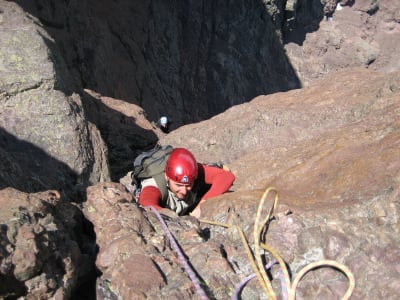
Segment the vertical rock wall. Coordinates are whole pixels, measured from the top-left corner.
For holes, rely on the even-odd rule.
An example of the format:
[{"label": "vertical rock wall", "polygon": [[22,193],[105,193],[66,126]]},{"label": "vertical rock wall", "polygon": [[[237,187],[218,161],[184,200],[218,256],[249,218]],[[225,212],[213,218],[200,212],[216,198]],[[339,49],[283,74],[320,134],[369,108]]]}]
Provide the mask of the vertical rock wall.
[{"label": "vertical rock wall", "polygon": [[109,174],[104,143],[100,137],[96,128],[89,125],[85,118],[80,96],[74,91],[78,91],[78,86],[67,71],[62,57],[57,50],[55,42],[42,27],[36,18],[28,14],[14,2],[1,1],[0,14],[0,155],[5,163],[0,166],[0,188],[11,186],[29,192],[47,189],[56,189],[71,195],[78,184],[86,185],[109,179]]},{"label": "vertical rock wall", "polygon": [[262,1],[238,1],[234,2],[218,1],[179,1],[171,4],[163,1],[140,2],[130,1],[75,1],[42,3],[42,1],[17,1],[24,9],[39,18],[60,49],[71,73],[81,82],[82,86],[106,96],[119,99],[142,106],[151,120],[156,121],[161,114],[166,114],[172,118],[174,127],[208,118],[223,111],[232,105],[245,102],[260,94],[266,94],[298,87],[298,81],[285,55],[274,24],[268,11]]}]

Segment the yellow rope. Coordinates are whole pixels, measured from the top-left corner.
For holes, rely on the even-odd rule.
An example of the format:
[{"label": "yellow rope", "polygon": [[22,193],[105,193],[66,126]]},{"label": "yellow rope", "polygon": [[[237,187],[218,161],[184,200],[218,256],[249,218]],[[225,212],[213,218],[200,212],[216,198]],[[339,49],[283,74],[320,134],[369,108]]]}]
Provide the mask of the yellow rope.
[{"label": "yellow rope", "polygon": [[[278,262],[281,269],[282,274],[284,283],[284,286],[282,286],[282,292],[283,294],[286,288],[288,299],[292,299],[291,295],[293,294],[292,290],[290,288],[290,276],[288,270],[284,261],[277,251],[271,247],[270,247],[263,243],[260,243],[261,247],[265,250],[272,254],[272,255]],[[287,298],[283,296],[284,300],[285,299]]]},{"label": "yellow rope", "polygon": [[[201,219],[200,220],[201,222],[213,225],[215,225],[227,228],[231,228],[235,229],[239,232],[241,239],[242,243],[244,247],[253,269],[257,275],[260,274],[256,263],[253,257],[253,255],[249,246],[247,240],[241,227],[240,227],[236,225],[231,225],[223,223]],[[263,282],[260,283],[263,285]]]},{"label": "yellow rope", "polygon": [[343,295],[342,300],[346,300],[349,299],[353,292],[355,287],[355,281],[354,276],[350,270],[346,266],[335,261],[329,260],[320,260],[322,261],[317,261],[309,264],[302,269],[297,275],[294,281],[293,282],[291,289],[293,292],[293,298],[289,298],[291,299],[295,299],[295,294],[297,287],[298,284],[305,274],[311,270],[322,266],[330,266],[335,268],[343,272],[347,277],[349,281],[349,286],[345,294]]},{"label": "yellow rope", "polygon": [[[200,219],[201,222],[224,227],[237,229],[241,237],[241,239],[252,266],[261,285],[268,298],[275,300],[277,299],[270,280],[265,270],[260,249],[262,248],[270,253],[278,262],[283,274],[282,295],[285,299],[286,293],[288,300],[294,300],[296,296],[296,290],[300,281],[307,272],[318,267],[325,266],[334,267],[345,274],[349,281],[349,286],[346,292],[342,298],[342,300],[347,300],[353,293],[355,286],[355,281],[354,276],[346,266],[335,261],[329,260],[323,260],[311,263],[304,267],[296,276],[292,284],[290,278],[288,269],[283,259],[275,249],[267,245],[261,241],[261,236],[264,229],[267,229],[272,215],[278,203],[278,193],[276,189],[272,187],[268,187],[264,192],[260,200],[254,224],[254,228],[253,232],[254,236],[254,244],[255,260],[242,229],[238,226]],[[272,191],[276,192],[273,204],[264,220],[260,223],[259,221],[261,217],[262,209],[267,196]]]},{"label": "yellow rope", "polygon": [[[278,195],[277,191],[273,188],[268,188],[263,194],[259,204],[254,225],[254,231],[253,229],[254,239],[255,257],[257,262],[258,270],[259,275],[257,277],[260,283],[263,287],[268,299],[276,299],[276,295],[272,287],[271,281],[270,281],[268,276],[265,270],[263,261],[262,260],[262,256],[260,250],[260,240],[262,231],[264,227],[269,221],[271,215],[272,215],[275,208],[277,204],[278,199]],[[273,205],[269,211],[266,217],[263,221],[261,227],[259,221],[261,217],[262,208],[268,193],[273,190],[275,191],[275,199]]]}]

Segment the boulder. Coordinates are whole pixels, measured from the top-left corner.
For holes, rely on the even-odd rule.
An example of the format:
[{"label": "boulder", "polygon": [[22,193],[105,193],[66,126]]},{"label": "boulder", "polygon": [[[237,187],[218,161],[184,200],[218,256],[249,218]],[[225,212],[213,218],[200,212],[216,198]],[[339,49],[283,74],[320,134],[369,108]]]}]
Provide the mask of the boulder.
[{"label": "boulder", "polygon": [[75,92],[79,86],[69,73],[54,41],[39,23],[14,2],[1,1],[0,36],[2,42],[0,46],[1,62],[0,77],[0,156],[6,162],[0,166],[0,188],[10,186],[26,192],[32,192],[54,189],[74,197],[80,185],[87,185],[110,179],[105,145],[97,128],[86,120],[80,95]]},{"label": "boulder", "polygon": [[80,209],[62,199],[58,191],[50,191],[27,194],[11,188],[0,189],[0,297],[7,299],[15,299],[22,297],[40,299],[70,299],[82,284],[88,281],[95,273],[94,265],[95,251],[95,244],[93,232],[84,219]]}]

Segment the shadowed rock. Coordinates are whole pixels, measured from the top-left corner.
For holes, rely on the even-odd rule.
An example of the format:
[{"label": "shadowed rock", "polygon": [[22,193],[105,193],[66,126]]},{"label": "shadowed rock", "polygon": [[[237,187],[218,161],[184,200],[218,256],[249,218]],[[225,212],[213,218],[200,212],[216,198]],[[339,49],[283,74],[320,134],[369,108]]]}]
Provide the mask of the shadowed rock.
[{"label": "shadowed rock", "polygon": [[[1,1],[0,24],[0,53],[1,57],[0,80],[0,147],[0,155],[7,158],[7,163],[0,166],[0,187],[11,186],[27,192],[42,191],[48,189],[56,189],[71,196],[75,195],[77,187],[110,179],[105,146],[98,130],[85,119],[80,96],[76,93],[78,85],[66,68],[64,61],[52,39],[40,24],[13,2]],[[14,180],[13,173],[7,172],[11,168],[30,175]],[[48,182],[45,178],[52,178]]]}]

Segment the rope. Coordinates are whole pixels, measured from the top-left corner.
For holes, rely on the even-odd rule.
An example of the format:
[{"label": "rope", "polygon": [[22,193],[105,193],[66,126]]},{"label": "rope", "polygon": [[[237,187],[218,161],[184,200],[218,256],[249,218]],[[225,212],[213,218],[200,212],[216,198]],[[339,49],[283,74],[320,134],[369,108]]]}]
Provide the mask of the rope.
[{"label": "rope", "polygon": [[329,260],[322,260],[320,261],[314,262],[309,264],[302,269],[297,275],[291,287],[293,291],[293,298],[291,299],[295,299],[295,293],[298,284],[305,274],[311,270],[322,266],[330,266],[341,271],[345,274],[349,281],[349,286],[345,294],[343,295],[342,300],[346,300],[349,299],[353,292],[355,287],[355,281],[354,276],[350,270],[346,266],[335,261]]},{"label": "rope", "polygon": [[[254,273],[244,278],[237,286],[234,291],[232,295],[232,300],[239,300],[239,294],[244,286],[252,279],[256,277],[256,273]],[[265,264],[265,269],[269,270],[273,265],[277,263],[278,262],[274,259],[272,259],[266,266]],[[283,280],[281,280],[281,284],[284,284]]]},{"label": "rope", "polygon": [[[295,300],[297,287],[302,278],[311,270],[324,266],[332,267],[344,273],[349,281],[349,287],[341,300],[345,300],[349,299],[353,292],[355,287],[355,281],[354,276],[346,266],[335,261],[329,260],[322,260],[308,264],[300,271],[291,284],[289,272],[285,262],[276,250],[261,241],[262,232],[267,230],[272,215],[278,203],[278,191],[274,188],[269,186],[263,194],[260,200],[254,224],[254,245],[255,259],[241,227],[234,225],[200,219],[200,222],[234,229],[238,231],[253,269],[255,273],[246,277],[240,283],[235,289],[232,298],[234,300],[239,299],[239,294],[241,290],[247,282],[256,277],[263,289],[268,299],[276,300],[277,298],[271,282],[266,272],[273,265],[278,263],[280,267],[280,273],[282,296],[283,300]],[[179,258],[185,270],[189,276],[202,300],[209,300],[199,283],[195,274],[184,256],[172,234],[158,211],[151,207],[152,210],[156,215],[163,227],[171,243],[172,247]],[[262,222],[259,221],[261,217],[262,209],[267,196],[271,190],[275,192],[274,202],[267,215]],[[273,257],[265,267],[262,261],[261,248],[269,252]]]},{"label": "rope", "polygon": [[[349,287],[341,300],[347,300],[353,293],[355,286],[355,281],[354,276],[346,266],[335,261],[327,260],[322,260],[315,262],[309,264],[302,269],[291,284],[289,272],[285,262],[276,250],[261,241],[261,237],[263,230],[268,228],[269,223],[278,202],[278,193],[275,188],[269,187],[265,191],[260,200],[254,224],[254,241],[255,262],[249,246],[242,229],[238,226],[215,222],[201,219],[200,222],[226,227],[232,227],[237,228],[241,236],[242,241],[255,273],[245,278],[235,290],[232,299],[238,299],[238,295],[243,286],[252,278],[257,277],[268,299],[276,300],[277,298],[265,269],[278,262],[281,274],[281,280],[282,298],[286,300],[294,300],[296,296],[296,290],[299,283],[306,273],[316,268],[323,266],[332,267],[344,273],[349,281]],[[275,191],[275,198],[273,204],[264,220],[260,223],[261,214],[264,203],[270,191]],[[269,252],[273,257],[268,265],[265,268],[263,263],[260,248]]]},{"label": "rope", "polygon": [[[274,209],[277,204],[278,199],[278,195],[276,191],[275,199],[273,205],[270,209],[266,217],[263,221],[261,227],[259,221],[261,217],[262,208],[266,198],[269,192],[273,188],[269,188],[263,194],[259,204],[254,225],[253,233],[254,235],[254,245],[256,261],[257,261],[258,273],[257,277],[263,288],[269,300],[270,299],[276,299],[276,295],[272,287],[271,281],[270,281],[268,276],[265,270],[260,249],[260,244],[261,240],[260,239],[261,235],[264,225],[268,223],[271,215],[272,215]],[[275,258],[279,261],[281,260],[279,256]]]},{"label": "rope", "polygon": [[151,206],[152,207],[150,207],[155,214],[159,220],[171,243],[172,247],[177,255],[186,272],[189,276],[195,287],[197,292],[199,295],[200,299],[204,300],[208,300],[209,299],[206,295],[204,291],[201,287],[194,272],[188,263],[171,232],[168,228],[165,222],[159,212]]},{"label": "rope", "polygon": [[227,228],[232,228],[238,231],[240,236],[240,237],[248,257],[253,269],[256,273],[254,274],[257,274],[258,268],[253,256],[252,252],[248,244],[247,240],[243,231],[242,228],[236,225],[231,225],[223,223],[201,219],[200,218],[200,222],[206,223],[208,224],[215,225]]}]

